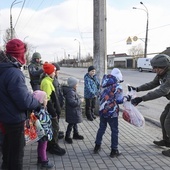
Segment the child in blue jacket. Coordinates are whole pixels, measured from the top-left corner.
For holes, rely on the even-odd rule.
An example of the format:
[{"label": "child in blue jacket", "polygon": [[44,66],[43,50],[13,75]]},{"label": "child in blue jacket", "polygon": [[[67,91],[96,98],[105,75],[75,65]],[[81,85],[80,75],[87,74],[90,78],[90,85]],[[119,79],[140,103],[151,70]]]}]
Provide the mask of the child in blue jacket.
[{"label": "child in blue jacket", "polygon": [[118,68],[114,68],[111,73],[112,74],[104,75],[103,77],[101,85],[101,91],[99,99],[100,99],[99,113],[100,117],[100,122],[98,131],[96,137],[95,144],[94,153],[98,153],[99,150],[100,152],[102,142],[102,138],[104,134],[107,127],[107,123],[109,124],[111,131],[111,150],[110,157],[113,157],[121,155],[118,149],[118,122],[119,108],[119,104],[122,104],[124,100],[125,97],[127,99],[125,100],[130,100],[128,96],[123,96],[123,90],[120,84],[120,82],[122,82],[123,81],[121,72],[120,71]]}]

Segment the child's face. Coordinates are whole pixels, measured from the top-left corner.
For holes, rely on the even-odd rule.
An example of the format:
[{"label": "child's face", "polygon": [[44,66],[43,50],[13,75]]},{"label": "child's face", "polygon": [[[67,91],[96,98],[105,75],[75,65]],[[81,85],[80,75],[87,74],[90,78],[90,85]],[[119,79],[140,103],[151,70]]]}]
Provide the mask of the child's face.
[{"label": "child's face", "polygon": [[58,70],[55,71],[55,76],[58,76],[60,71]]},{"label": "child's face", "polygon": [[77,89],[78,85],[77,83],[76,85],[72,88]]},{"label": "child's face", "polygon": [[43,102],[44,107],[48,106],[47,105],[47,95],[45,95]]},{"label": "child's face", "polygon": [[89,73],[90,76],[94,76],[96,72],[95,70],[91,70]]}]

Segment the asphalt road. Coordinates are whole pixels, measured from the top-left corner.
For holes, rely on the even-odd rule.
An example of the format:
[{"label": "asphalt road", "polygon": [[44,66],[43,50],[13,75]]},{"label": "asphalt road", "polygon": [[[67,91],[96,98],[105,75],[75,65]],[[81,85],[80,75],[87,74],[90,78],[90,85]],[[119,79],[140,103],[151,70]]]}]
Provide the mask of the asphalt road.
[{"label": "asphalt road", "polygon": [[[140,72],[136,70],[128,69],[120,69],[123,75],[124,81],[122,84],[124,91],[125,94],[127,94],[127,85],[129,84],[135,87],[136,87],[144,83],[148,82],[154,78],[155,74],[156,73],[148,72]],[[162,97],[161,98],[150,101],[140,103],[137,107],[142,114],[146,117],[159,123],[159,117],[163,110],[165,105],[169,102],[166,98]],[[60,76],[59,76],[62,82],[61,83],[66,81],[66,77],[73,76],[79,79],[80,80],[80,84],[78,90],[79,93],[83,95],[83,89],[84,87],[83,82],[83,78],[84,76],[87,72],[87,68],[71,68],[61,67],[61,72]],[[141,96],[147,93],[148,92],[139,92],[138,91],[137,96]],[[112,70],[108,70],[108,73],[112,72],[110,71]]]}]

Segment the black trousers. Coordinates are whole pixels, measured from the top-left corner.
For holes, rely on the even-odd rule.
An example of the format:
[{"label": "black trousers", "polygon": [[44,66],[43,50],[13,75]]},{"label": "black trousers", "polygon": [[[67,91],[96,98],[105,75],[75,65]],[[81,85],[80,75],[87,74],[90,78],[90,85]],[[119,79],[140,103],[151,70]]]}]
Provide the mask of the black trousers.
[{"label": "black trousers", "polygon": [[89,115],[94,114],[95,107],[96,103],[96,98],[95,97],[93,98],[85,98],[85,114],[87,115],[91,114]]},{"label": "black trousers", "polygon": [[25,144],[24,127],[24,122],[20,122],[22,123],[12,124],[4,124],[5,132],[4,140],[3,143],[2,150],[3,158],[2,156],[3,162],[3,163],[8,170],[23,170],[23,166],[24,148]]},{"label": "black trousers", "polygon": [[70,135],[73,128],[73,134],[78,134],[78,127],[76,123],[75,124],[71,123],[69,123],[67,127],[66,134],[67,137],[70,137]]}]

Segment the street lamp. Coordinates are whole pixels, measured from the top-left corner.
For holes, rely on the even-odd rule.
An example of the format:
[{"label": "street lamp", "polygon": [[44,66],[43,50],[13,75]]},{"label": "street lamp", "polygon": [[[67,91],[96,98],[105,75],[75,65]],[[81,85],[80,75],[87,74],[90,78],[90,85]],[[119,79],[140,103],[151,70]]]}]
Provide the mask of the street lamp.
[{"label": "street lamp", "polygon": [[22,2],[23,1],[15,2],[18,0],[14,0],[10,7],[10,27],[11,35],[11,39],[13,39],[13,31],[12,18],[12,7],[17,4]]},{"label": "street lamp", "polygon": [[74,41],[78,41],[79,45],[79,62],[81,59],[81,48],[80,41],[76,39],[74,39]]},{"label": "street lamp", "polygon": [[145,59],[147,56],[147,50],[148,36],[148,29],[149,19],[149,15],[147,7],[142,3],[144,2],[140,2],[140,4],[144,6],[144,10],[143,8],[139,8],[133,7],[133,9],[137,9],[145,11],[147,15],[146,29],[145,43],[144,56]]}]

